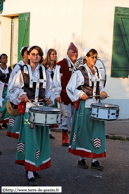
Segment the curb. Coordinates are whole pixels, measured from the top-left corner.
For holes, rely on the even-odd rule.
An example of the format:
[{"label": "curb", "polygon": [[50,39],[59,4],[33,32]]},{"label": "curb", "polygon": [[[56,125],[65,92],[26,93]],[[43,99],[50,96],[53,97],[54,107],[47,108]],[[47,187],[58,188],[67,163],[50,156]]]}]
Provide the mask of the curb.
[{"label": "curb", "polygon": [[[105,135],[106,139],[117,140],[125,141],[129,141],[129,136],[122,135],[114,134],[107,134]],[[51,131],[58,132],[62,133],[62,130],[57,128],[51,128]],[[70,134],[70,131],[67,132]]]},{"label": "curb", "polygon": [[128,141],[129,141],[129,136],[122,135],[114,134],[107,134],[105,135],[107,139],[117,140]]}]

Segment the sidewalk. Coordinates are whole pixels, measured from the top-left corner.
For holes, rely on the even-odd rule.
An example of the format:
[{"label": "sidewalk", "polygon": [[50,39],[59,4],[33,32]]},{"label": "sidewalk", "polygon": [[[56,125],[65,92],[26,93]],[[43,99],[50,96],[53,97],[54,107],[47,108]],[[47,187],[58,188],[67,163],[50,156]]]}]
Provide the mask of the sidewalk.
[{"label": "sidewalk", "polygon": [[112,139],[127,140],[129,141],[129,120],[117,120],[115,121],[106,121],[105,124],[105,128],[106,138]]},{"label": "sidewalk", "polygon": [[[125,140],[129,141],[129,120],[117,120],[113,121],[105,121],[105,130],[106,138],[108,139],[112,139],[117,140],[115,139],[121,140]],[[51,128],[51,131],[60,132],[61,132],[61,130],[57,128]]]}]

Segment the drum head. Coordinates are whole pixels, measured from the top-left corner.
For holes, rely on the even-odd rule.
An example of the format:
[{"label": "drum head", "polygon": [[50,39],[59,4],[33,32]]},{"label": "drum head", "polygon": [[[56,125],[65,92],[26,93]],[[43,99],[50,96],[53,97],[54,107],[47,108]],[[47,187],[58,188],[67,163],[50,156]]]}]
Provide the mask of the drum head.
[{"label": "drum head", "polygon": [[60,109],[49,107],[39,106],[41,107],[34,106],[29,109],[31,112],[44,113],[49,113],[47,114],[51,113],[49,114],[53,113],[51,114],[57,114],[61,112]]},{"label": "drum head", "polygon": [[102,82],[103,80],[103,84],[105,88],[106,82],[106,70],[105,66],[101,60],[99,59],[98,59],[95,64],[95,65],[98,69],[99,73],[100,72],[102,78],[101,79]]},{"label": "drum head", "polygon": [[106,108],[119,108],[119,106],[117,105],[112,104],[100,103],[95,103],[91,104],[91,107],[95,107]]}]

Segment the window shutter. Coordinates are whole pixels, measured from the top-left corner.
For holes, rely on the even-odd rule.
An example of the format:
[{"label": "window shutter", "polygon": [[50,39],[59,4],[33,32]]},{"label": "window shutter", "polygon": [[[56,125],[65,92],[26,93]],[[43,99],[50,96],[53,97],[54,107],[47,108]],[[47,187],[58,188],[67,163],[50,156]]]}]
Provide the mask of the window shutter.
[{"label": "window shutter", "polygon": [[3,11],[3,0],[0,0],[0,13],[4,12]]},{"label": "window shutter", "polygon": [[18,17],[19,22],[18,33],[18,61],[22,59],[20,52],[21,47],[25,46],[29,46],[29,38],[30,22],[30,13],[21,13],[23,14],[19,14],[19,19]]},{"label": "window shutter", "polygon": [[115,10],[114,27],[113,45],[112,61],[111,72],[111,77],[124,77],[122,78],[128,77],[129,73],[129,9],[127,8],[120,8],[116,7]]}]

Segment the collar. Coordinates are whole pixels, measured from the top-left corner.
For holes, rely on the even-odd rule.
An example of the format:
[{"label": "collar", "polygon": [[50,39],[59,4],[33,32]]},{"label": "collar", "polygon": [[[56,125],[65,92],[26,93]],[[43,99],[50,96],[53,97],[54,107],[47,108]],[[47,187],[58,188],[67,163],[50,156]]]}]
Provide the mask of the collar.
[{"label": "collar", "polygon": [[8,71],[9,66],[8,64],[5,70],[3,70],[0,66],[0,70],[2,71],[2,73],[6,74],[10,71]]},{"label": "collar", "polygon": [[55,67],[54,67],[52,71],[50,68],[50,66],[47,70],[49,71],[47,72],[52,72],[53,71],[54,73]]},{"label": "collar", "polygon": [[38,64],[35,70],[35,71],[38,70],[39,70],[40,66],[40,64]]},{"label": "collar", "polygon": [[68,64],[70,68],[71,67],[71,63],[74,68],[74,63],[72,62],[68,56],[65,58],[68,60]]}]

